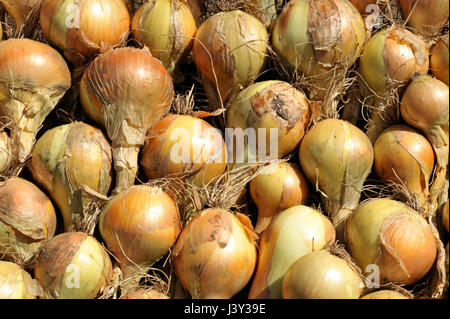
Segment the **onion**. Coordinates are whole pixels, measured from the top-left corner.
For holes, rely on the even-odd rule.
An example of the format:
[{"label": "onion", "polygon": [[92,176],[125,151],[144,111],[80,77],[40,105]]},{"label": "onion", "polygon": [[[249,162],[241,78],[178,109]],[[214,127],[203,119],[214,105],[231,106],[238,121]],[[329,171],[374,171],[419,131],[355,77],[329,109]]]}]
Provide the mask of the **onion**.
[{"label": "onion", "polygon": [[33,147],[36,135],[44,120],[70,87],[71,83],[71,76],[68,66],[60,54],[48,45],[29,39],[10,39],[0,43],[0,115],[12,120],[14,124],[12,139],[19,149],[15,157],[23,164]]},{"label": "onion", "polygon": [[40,4],[41,0],[0,0],[0,2],[8,13],[14,20],[17,29],[21,29],[24,25],[25,21],[33,8]]},{"label": "onion", "polygon": [[168,72],[158,60],[152,57],[148,50],[141,50],[133,48],[122,48],[109,51],[97,57],[86,69],[81,82],[80,89],[81,100],[83,107],[92,118],[105,127],[112,143],[114,162],[116,173],[116,183],[115,194],[134,184],[136,173],[138,169],[138,155],[140,147],[144,144],[145,135],[149,129],[163,117],[169,110],[172,101],[174,97],[173,82]]},{"label": "onion", "polygon": [[7,133],[5,132],[0,132],[0,175],[1,175],[7,172],[13,159],[12,148],[12,144],[10,139]]},{"label": "onion", "polygon": [[282,282],[285,275],[291,265],[299,258],[313,251],[319,250],[335,241],[335,230],[330,222],[323,214],[309,207],[299,205],[290,208],[280,213],[274,217],[272,222],[263,234],[260,241],[259,256],[258,264],[249,295],[250,299],[282,298]]},{"label": "onion", "polygon": [[371,170],[374,158],[372,145],[365,134],[358,128],[346,121],[335,119],[326,119],[312,126],[301,142],[299,153],[299,160],[304,173],[311,183],[320,190],[322,201],[325,211],[330,215],[337,232],[337,238],[342,240],[345,221],[358,204],[363,185]]},{"label": "onion", "polygon": [[376,172],[381,179],[405,186],[407,190],[418,196],[421,200],[421,204],[425,205],[429,196],[429,181],[434,169],[434,153],[431,144],[418,132],[404,125],[394,125],[385,130],[378,138],[374,146],[374,167]]},{"label": "onion", "polygon": [[381,290],[374,292],[366,295],[360,298],[361,299],[410,299],[402,293],[390,290]]},{"label": "onion", "polygon": [[412,28],[421,35],[428,37],[434,37],[438,35],[448,21],[449,15],[449,0],[398,0],[404,18],[407,20],[407,25]]},{"label": "onion", "polygon": [[172,176],[183,173],[192,172],[193,176],[191,178],[193,182],[200,186],[208,183],[225,171],[227,163],[227,152],[225,143],[219,131],[203,120],[187,115],[168,114],[151,129],[147,135],[148,139],[141,155],[141,165],[147,177],[150,179]]},{"label": "onion", "polygon": [[186,5],[187,5],[191,12],[196,22],[196,26],[200,26],[203,21],[203,17],[205,13],[205,5],[204,1],[200,0],[185,0]]},{"label": "onion", "polygon": [[447,201],[443,207],[442,216],[442,224],[448,233],[449,231],[449,202],[447,199]]},{"label": "onion", "polygon": [[196,65],[201,74],[210,105],[218,108],[223,107],[227,99],[249,85],[262,71],[268,54],[267,43],[268,34],[263,24],[253,16],[238,10],[217,13],[201,24],[197,32],[193,47],[193,56]]},{"label": "onion", "polygon": [[13,263],[4,261],[0,261],[0,299],[36,299],[40,295],[42,290],[36,280],[33,280],[29,273],[28,273],[19,266]]},{"label": "onion", "polygon": [[449,87],[442,82],[429,76],[418,76],[408,86],[401,99],[400,111],[403,118],[409,125],[422,131],[434,149],[437,161],[435,171],[435,178],[431,187],[431,202],[435,212],[448,198],[448,178],[446,174],[448,164],[449,150]]},{"label": "onion", "polygon": [[430,61],[430,67],[431,71],[435,77],[439,80],[443,82],[449,87],[449,34],[447,34],[439,38],[439,39],[434,46],[431,52]]},{"label": "onion", "polygon": [[[310,117],[309,104],[303,92],[296,89],[287,82],[277,81],[266,81],[253,84],[241,91],[228,107],[227,116],[227,126],[234,129],[235,134],[237,128],[249,133],[254,133],[255,137],[253,142],[249,137],[245,146],[236,141],[236,149],[228,149],[235,155],[231,161],[235,163],[261,161],[270,154],[270,159],[284,157],[297,148],[308,126]],[[276,137],[272,131],[274,128],[277,132],[278,140],[274,140]]]},{"label": "onion", "polygon": [[111,148],[102,132],[98,129],[82,122],[73,123],[59,126],[45,132],[36,143],[29,168],[35,181],[45,189],[60,209],[64,220],[64,227],[66,231],[78,226],[77,222],[86,212],[90,200],[83,194],[82,190],[85,186],[103,195],[107,194],[111,186],[112,172]]},{"label": "onion", "polygon": [[195,21],[187,5],[183,1],[175,0],[151,0],[142,5],[135,14],[132,20],[131,28],[134,38],[142,44],[148,47],[155,58],[159,59],[168,71],[172,74],[180,60],[187,54],[191,47],[196,31]]},{"label": "onion", "polygon": [[119,299],[171,299],[167,295],[156,290],[150,289],[140,289],[129,293],[124,296],[123,296]]},{"label": "onion", "polygon": [[100,243],[93,237],[81,232],[70,232],[60,234],[44,244],[42,249],[38,257],[34,270],[35,277],[43,289],[45,299],[94,299],[107,286],[112,278],[112,266],[111,261],[106,251]]},{"label": "onion", "polygon": [[55,211],[51,202],[43,192],[33,184],[21,178],[13,177],[0,184],[0,257],[5,260],[18,261],[24,260],[33,256],[44,242],[52,238],[56,229],[56,216]]},{"label": "onion", "polygon": [[246,286],[252,275],[256,264],[257,256],[255,237],[251,223],[247,216],[240,214],[235,215],[225,209],[205,209],[194,216],[182,231],[173,250],[174,262],[174,267],[177,277],[182,285],[194,299],[229,299]]},{"label": "onion", "polygon": [[268,227],[275,215],[293,206],[305,204],[309,191],[308,183],[304,176],[295,164],[284,162],[271,164],[258,175],[250,181],[250,193],[253,200],[258,208],[258,217],[255,229],[256,233],[260,234]]},{"label": "onion", "polygon": [[275,23],[277,16],[277,10],[275,0],[249,0],[246,5],[247,7],[247,12],[253,15],[270,30],[272,29]]},{"label": "onion", "polygon": [[346,243],[352,256],[360,268],[365,272],[369,272],[368,265],[378,265],[380,277],[379,285],[390,282],[407,285],[415,283],[425,276],[433,265],[437,255],[437,245],[431,227],[420,214],[403,203],[389,199],[371,199],[359,205],[348,220],[346,228]]},{"label": "onion", "polygon": [[293,0],[285,5],[275,25],[272,37],[272,44],[277,53],[293,67],[312,79],[308,81],[315,86],[311,93],[310,98],[316,100],[322,100],[328,92],[332,70],[336,68],[346,70],[356,61],[362,50],[366,38],[364,21],[356,8],[346,0],[319,0],[315,1],[299,0]]},{"label": "onion", "polygon": [[363,289],[364,285],[357,272],[355,272],[345,260],[325,250],[321,250],[307,254],[296,261],[289,269],[284,277],[282,284],[282,293],[283,299],[359,299]]},{"label": "onion", "polygon": [[78,0],[75,2],[71,0],[46,0],[40,12],[40,22],[41,28],[47,39],[54,45],[63,51],[66,58],[72,63],[79,64],[99,53],[102,45],[119,46],[124,43],[128,35],[130,24],[130,18],[127,8],[122,0]]},{"label": "onion", "polygon": [[161,188],[143,185],[133,186],[111,198],[101,213],[99,224],[100,233],[108,248],[119,262],[124,278],[129,278],[137,272],[146,272],[150,267],[167,253],[176,240],[181,230],[181,225],[176,204]]},{"label": "onion", "polygon": [[357,9],[363,17],[370,13],[369,10],[370,9],[369,5],[377,5],[377,0],[349,0]]}]

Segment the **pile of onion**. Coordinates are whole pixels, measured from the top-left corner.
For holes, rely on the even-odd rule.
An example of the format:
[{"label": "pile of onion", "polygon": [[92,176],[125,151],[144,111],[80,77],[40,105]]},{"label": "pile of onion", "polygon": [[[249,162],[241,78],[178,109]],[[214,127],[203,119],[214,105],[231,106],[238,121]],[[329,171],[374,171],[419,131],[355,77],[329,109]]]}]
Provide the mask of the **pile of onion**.
[{"label": "pile of onion", "polygon": [[0,299],[35,299],[41,295],[42,291],[39,284],[36,280],[33,280],[29,273],[24,270],[16,264],[9,262],[4,261],[0,261]]},{"label": "pile of onion", "polygon": [[282,282],[282,293],[283,299],[359,299],[364,287],[364,284],[359,275],[349,264],[346,260],[333,254],[326,250],[320,250],[305,255],[300,258],[293,264],[289,268]]},{"label": "pile of onion", "polygon": [[111,50],[97,57],[86,69],[81,82],[80,88],[81,104],[89,116],[106,128],[109,137],[112,142],[114,165],[116,173],[116,186],[114,192],[117,193],[134,184],[135,179],[138,168],[138,155],[140,148],[144,143],[146,132],[169,111],[174,95],[173,83],[169,74],[162,64],[157,59],[153,57],[147,49],[139,49],[128,47]]},{"label": "pile of onion", "polygon": [[274,216],[281,212],[293,206],[305,204],[309,193],[309,188],[307,180],[295,164],[284,162],[268,165],[261,173],[251,180],[249,187],[251,196],[253,201],[258,207],[258,218],[255,227],[256,233],[260,234],[266,229],[271,222]]},{"label": "pile of onion", "polygon": [[106,196],[111,186],[112,172],[111,147],[102,132],[97,128],[81,122],[75,122],[70,124],[62,125],[46,131],[37,141],[32,154],[32,158],[29,168],[35,181],[44,188],[58,206],[62,214],[66,231],[82,226],[79,222],[83,217],[90,202],[89,197],[85,196],[82,190],[87,187],[94,191]]},{"label": "pile of onion", "polygon": [[257,261],[256,235],[248,217],[239,213],[235,214],[223,209],[214,208],[203,210],[193,217],[182,231],[173,250],[174,266],[177,277],[182,285],[190,294],[193,299],[229,299],[243,289],[251,278]]},{"label": "pile of onion", "polygon": [[[227,126],[236,137],[236,144],[234,148],[233,137],[229,135],[229,153],[234,154],[229,162],[238,163],[250,163],[267,159],[282,158],[297,148],[306,131],[310,118],[309,104],[304,93],[286,82],[280,81],[265,81],[253,84],[242,91],[232,101],[228,107],[227,114]],[[243,134],[248,133],[247,141],[241,146],[239,142],[245,140],[239,134],[239,128]]]},{"label": "pile of onion", "polygon": [[391,282],[398,284],[410,285],[415,283],[424,277],[432,267],[437,257],[437,243],[431,227],[421,215],[403,203],[389,199],[371,199],[359,205],[348,220],[346,227],[346,243],[351,255],[363,272],[370,273],[372,268],[368,265],[378,265],[379,273],[379,285]]},{"label": "pile of onion", "polygon": [[226,146],[220,131],[215,128],[202,119],[187,115],[169,114],[156,124],[147,134],[148,139],[142,152],[141,159],[141,165],[147,177],[151,179],[166,177],[180,177],[181,174],[186,173],[191,174],[190,180],[200,186],[208,183],[225,171],[227,163],[227,151]]},{"label": "pile of onion", "polygon": [[345,221],[358,204],[364,182],[371,171],[374,157],[372,145],[367,137],[360,129],[348,122],[337,119],[326,119],[313,125],[302,140],[299,151],[299,161],[305,175],[309,180],[320,192],[324,210],[330,215],[337,232],[337,238],[342,240]]},{"label": "pile of onion", "polygon": [[21,178],[13,177],[4,182],[0,182],[0,257],[4,260],[19,261],[23,261],[33,256],[44,242],[52,238],[56,229],[56,216],[54,208],[51,202],[46,195],[33,184]]},{"label": "pile of onion", "polygon": [[278,299],[282,297],[282,282],[285,275],[291,265],[301,257],[311,252],[321,249],[334,242],[335,238],[335,230],[329,219],[318,211],[306,206],[299,205],[290,208],[280,213],[274,217],[272,222],[262,235],[260,242],[258,264],[249,295],[250,299]]},{"label": "pile of onion", "polygon": [[93,237],[81,232],[67,232],[56,236],[44,244],[38,256],[34,270],[35,278],[40,284],[44,291],[43,296],[44,299],[92,299],[99,295],[102,291],[109,283],[112,278],[112,263],[106,251],[100,243]]},{"label": "pile of onion", "polygon": [[268,35],[265,27],[256,17],[239,10],[217,13],[201,24],[197,32],[193,46],[193,55],[195,63],[202,77],[204,87],[208,96],[209,104],[215,108],[223,108],[227,99],[249,85],[262,71],[265,65],[268,53],[267,44]]},{"label": "pile of onion", "polygon": [[193,17],[188,7],[184,1],[174,0],[152,0],[143,4],[135,14],[132,20],[131,29],[133,36],[139,43],[148,47],[155,58],[159,59],[170,74],[174,74],[177,66],[181,59],[188,53],[191,48],[197,28]]},{"label": "pile of onion", "polygon": [[72,0],[44,0],[45,2],[40,12],[40,22],[41,28],[47,39],[47,40],[64,52],[65,57],[71,62],[75,64],[83,63],[90,58],[99,53],[102,46],[107,45],[114,47],[122,45],[126,40],[129,33],[130,21],[129,13],[126,6],[122,0],[79,0],[75,2]]},{"label": "pile of onion", "polygon": [[430,62],[430,68],[432,73],[436,78],[444,83],[448,86],[449,84],[449,32],[439,38],[433,47],[431,51]]},{"label": "pile of onion", "polygon": [[156,262],[166,254],[175,242],[181,230],[179,213],[175,202],[160,188],[143,185],[135,185],[112,197],[102,211],[99,222],[100,233],[109,250],[119,262],[124,278],[130,278],[136,274],[145,272]]},{"label": "pile of onion", "polygon": [[13,159],[11,140],[6,132],[0,132],[0,175],[5,174],[8,170]]},{"label": "pile of onion", "polygon": [[44,120],[71,86],[71,75],[68,67],[62,56],[54,49],[43,43],[23,38],[25,39],[11,39],[0,42],[0,113],[1,121],[7,121],[3,117],[13,122],[11,129],[12,133],[11,137],[14,149],[14,157],[21,163],[25,162],[34,144],[36,135]]}]

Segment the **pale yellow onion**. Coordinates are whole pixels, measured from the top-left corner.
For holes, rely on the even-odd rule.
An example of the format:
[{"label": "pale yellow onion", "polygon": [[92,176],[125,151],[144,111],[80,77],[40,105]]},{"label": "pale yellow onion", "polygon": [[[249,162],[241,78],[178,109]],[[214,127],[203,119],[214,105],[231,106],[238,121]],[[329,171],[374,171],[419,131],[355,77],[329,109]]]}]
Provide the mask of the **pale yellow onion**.
[{"label": "pale yellow onion", "polygon": [[18,146],[18,154],[14,156],[21,162],[25,161],[31,150],[35,141],[35,137],[44,120],[60,100],[71,85],[71,77],[69,69],[63,57],[54,49],[43,43],[24,38],[25,39],[11,39],[0,42],[0,115],[14,122],[13,133],[11,137]]},{"label": "pale yellow onion", "polygon": [[141,44],[147,46],[154,57],[160,60],[169,73],[173,74],[181,59],[187,55],[192,47],[193,39],[197,30],[194,19],[188,7],[184,1],[174,0],[150,0],[142,5],[135,14],[132,20],[131,29],[134,38]]},{"label": "pale yellow onion", "polygon": [[100,243],[93,237],[81,232],[70,232],[60,234],[44,244],[42,249],[39,254],[34,269],[35,278],[40,284],[44,291],[43,296],[44,299],[94,299],[109,284],[112,278],[112,263],[106,251]]},{"label": "pale yellow onion", "polygon": [[359,275],[348,263],[347,261],[324,250],[320,250],[307,254],[296,261],[289,269],[284,277],[282,285],[282,291],[283,299],[359,299],[364,287],[364,284]]},{"label": "pale yellow onion", "polygon": [[324,209],[329,215],[337,231],[337,238],[342,240],[345,221],[358,204],[364,182],[371,171],[374,157],[372,145],[367,137],[360,129],[348,122],[337,119],[326,119],[312,126],[301,142],[299,153],[299,162],[304,173],[311,183],[319,189]]},{"label": "pale yellow onion", "polygon": [[278,299],[282,297],[282,282],[285,275],[291,265],[301,257],[311,252],[321,249],[334,242],[335,238],[335,230],[329,219],[318,211],[306,206],[298,205],[285,210],[274,217],[272,222],[262,235],[260,242],[258,262],[256,271],[249,294],[249,299]]},{"label": "pale yellow onion", "polygon": [[360,298],[361,299],[412,299],[399,292],[391,290],[380,290],[375,292],[367,294]]},{"label": "pale yellow onion", "polygon": [[0,0],[0,2],[6,10],[8,14],[12,16],[15,22],[16,29],[20,29],[24,24],[26,19],[32,10],[34,8],[40,4],[42,0]]},{"label": "pale yellow onion", "polygon": [[75,122],[70,124],[62,125],[46,131],[37,141],[32,154],[32,158],[29,168],[35,181],[43,187],[58,206],[63,216],[65,230],[80,227],[79,222],[86,210],[90,202],[89,197],[83,195],[82,188],[86,186],[92,190],[106,196],[111,186],[112,174],[112,160],[111,147],[102,132],[97,128],[81,122]]},{"label": "pale yellow onion", "polygon": [[85,70],[80,86],[80,94],[82,106],[91,118],[105,127],[112,144],[116,181],[115,194],[134,184],[135,179],[138,168],[138,155],[140,147],[144,144],[145,134],[155,124],[169,111],[174,95],[173,83],[169,74],[162,64],[145,49],[139,49],[129,47],[111,50],[104,54],[97,57]]},{"label": "pale yellow onion", "polygon": [[114,47],[122,45],[126,40],[129,32],[130,22],[130,18],[127,8],[122,0],[44,0],[45,2],[40,12],[40,26],[47,40],[64,52],[65,57],[71,62],[77,64],[85,62],[88,59],[99,53],[102,46],[106,45]]},{"label": "pale yellow onion", "polygon": [[248,217],[241,214],[234,214],[226,210],[213,208],[201,211],[191,219],[182,231],[173,250],[175,272],[180,282],[189,293],[193,299],[229,299],[243,289],[251,278],[257,261],[257,253],[255,241],[256,237]]},{"label": "pale yellow onion", "polygon": [[355,7],[346,0],[321,0],[317,1],[297,0],[291,0],[283,9],[275,25],[272,36],[272,44],[277,53],[293,67],[310,78],[308,82],[314,85],[309,98],[316,100],[322,100],[327,94],[334,68],[345,71],[354,63],[361,53],[366,37],[366,32],[364,22],[360,14]]},{"label": "pale yellow onion", "polygon": [[449,33],[447,33],[438,39],[438,40],[433,47],[431,51],[430,62],[430,68],[432,73],[436,78],[444,83],[448,86],[449,84]]},{"label": "pale yellow onion", "polygon": [[346,227],[346,243],[351,255],[363,272],[367,274],[373,272],[373,265],[378,265],[379,273],[378,284],[384,284],[390,282],[407,285],[414,284],[425,276],[434,264],[437,254],[437,245],[431,227],[421,215],[405,204],[391,199],[369,199],[358,206],[348,220]]},{"label": "pale yellow onion", "polygon": [[273,28],[277,17],[277,10],[275,0],[249,0],[246,5],[247,7],[247,12],[253,15],[266,26],[269,30]]},{"label": "pale yellow onion", "polygon": [[[236,137],[236,146],[232,143],[231,135],[227,136],[230,142],[228,146],[229,152],[234,155],[229,161],[235,163],[248,163],[258,160],[282,158],[297,148],[306,131],[310,118],[309,104],[304,93],[286,82],[280,81],[265,81],[252,84],[241,92],[231,101],[227,111],[227,126]],[[241,129],[243,133],[254,134],[255,138],[253,143],[249,137],[244,144],[239,143],[240,138],[237,129]],[[278,139],[272,134],[271,130],[277,130]],[[266,149],[259,149],[262,145]]]},{"label": "pale yellow onion", "polygon": [[42,292],[38,282],[32,279],[31,275],[24,270],[19,266],[13,263],[4,261],[0,261],[0,299],[36,299]]},{"label": "pale yellow onion", "polygon": [[49,198],[36,186],[27,180],[17,177],[13,177],[3,182],[0,182],[0,258],[12,261],[24,261],[34,255],[42,245],[46,241],[52,238],[55,232],[57,220],[54,208]]},{"label": "pale yellow onion", "polygon": [[193,55],[195,63],[202,76],[203,84],[209,99],[209,103],[214,107],[219,108],[224,106],[228,98],[247,86],[261,73],[266,62],[268,53],[267,44],[268,34],[263,24],[253,16],[242,11],[237,10],[217,13],[204,22],[197,31],[193,46]]},{"label": "pale yellow onion", "polygon": [[137,272],[144,272],[167,253],[175,242],[181,230],[181,223],[176,203],[160,188],[143,185],[135,185],[112,197],[102,211],[99,221],[99,227],[100,233],[108,248],[118,261],[125,278],[129,278]]},{"label": "pale yellow onion", "polygon": [[309,193],[309,188],[308,183],[302,172],[298,169],[297,165],[286,162],[282,162],[269,165],[261,173],[251,180],[249,187],[251,196],[258,209],[258,218],[255,227],[256,233],[261,234],[268,226],[275,215],[293,206],[305,204]]},{"label": "pale yellow onion", "polygon": [[1,175],[7,172],[13,159],[12,143],[7,133],[5,132],[0,132],[0,175]]}]

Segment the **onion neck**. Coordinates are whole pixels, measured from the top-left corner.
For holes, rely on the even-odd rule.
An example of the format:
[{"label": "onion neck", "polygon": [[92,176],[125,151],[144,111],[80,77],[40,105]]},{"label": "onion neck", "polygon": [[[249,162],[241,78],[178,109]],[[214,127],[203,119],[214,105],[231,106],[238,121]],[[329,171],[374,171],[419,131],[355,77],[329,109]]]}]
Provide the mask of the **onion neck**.
[{"label": "onion neck", "polygon": [[114,165],[116,173],[116,186],[112,194],[116,194],[127,189],[133,185],[134,185],[135,180],[138,169],[138,162],[139,146],[135,145],[131,145],[127,146],[113,146],[113,151]]},{"label": "onion neck", "polygon": [[336,230],[336,238],[339,242],[344,243],[345,243],[345,233],[346,223],[348,219],[353,212],[352,210],[342,208],[335,215],[331,217],[332,221],[333,224]]}]

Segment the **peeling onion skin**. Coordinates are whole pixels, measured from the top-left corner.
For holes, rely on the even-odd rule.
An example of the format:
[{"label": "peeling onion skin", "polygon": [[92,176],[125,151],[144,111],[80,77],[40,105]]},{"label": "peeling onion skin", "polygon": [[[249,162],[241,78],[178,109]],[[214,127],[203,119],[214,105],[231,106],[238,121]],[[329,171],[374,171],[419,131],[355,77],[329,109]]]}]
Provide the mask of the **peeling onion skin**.
[{"label": "peeling onion skin", "polygon": [[54,45],[64,52],[65,57],[74,64],[82,64],[100,52],[101,47],[105,45],[113,47],[122,45],[126,39],[129,32],[130,24],[130,18],[127,8],[122,0],[79,0],[77,5],[70,0],[46,0],[40,12],[40,25],[43,32],[47,39]]},{"label": "peeling onion skin", "polygon": [[37,299],[40,294],[41,294],[42,290],[36,280],[33,280],[29,273],[28,273],[19,266],[13,263],[4,261],[0,261],[0,299]]},{"label": "peeling onion skin", "polygon": [[288,270],[283,280],[282,287],[282,291],[283,299],[359,299],[363,289],[364,284],[357,273],[351,268],[345,260],[332,254],[325,250],[320,250],[308,254],[298,259]]},{"label": "peeling onion skin", "polygon": [[433,148],[426,138],[419,132],[405,125],[394,125],[385,130],[378,138],[374,146],[374,168],[377,174],[382,180],[391,181],[399,185],[403,185],[410,191],[418,196],[421,200],[423,206],[425,206],[430,194],[429,189],[429,182],[434,168],[435,158]]},{"label": "peeling onion skin", "polygon": [[407,25],[411,27],[415,31],[421,35],[428,38],[432,38],[438,35],[447,22],[449,17],[449,0],[398,0],[404,19],[408,18]]},{"label": "peeling onion skin", "polygon": [[194,216],[182,231],[173,250],[174,266],[177,277],[182,285],[190,294],[193,299],[229,299],[243,289],[251,278],[257,261],[256,241],[257,237],[247,216],[240,214],[234,214],[226,210],[213,208],[204,210]]},{"label": "peeling onion skin", "polygon": [[135,14],[132,20],[131,28],[133,36],[139,43],[148,47],[154,57],[160,60],[168,71],[173,74],[176,67],[182,58],[191,51],[194,36],[197,30],[194,19],[187,5],[183,1],[173,0],[151,0],[142,5]]},{"label": "peeling onion skin", "polygon": [[247,12],[253,15],[270,30],[272,30],[276,20],[277,16],[277,10],[275,0],[249,0],[247,4]]},{"label": "peeling onion skin", "polygon": [[7,133],[5,132],[0,132],[0,176],[7,173],[8,170],[13,159],[13,154],[11,141]]},{"label": "peeling onion skin", "polygon": [[140,267],[140,272],[149,268],[166,254],[175,242],[181,230],[181,224],[176,203],[160,188],[143,185],[135,185],[112,197],[101,213],[99,221],[99,227],[100,233],[108,248],[119,261],[124,278],[129,278],[139,270],[136,266]]},{"label": "peeling onion skin", "polygon": [[441,36],[434,46],[431,52],[430,61],[430,68],[432,73],[436,78],[444,83],[449,87],[449,34]]},{"label": "peeling onion skin", "polygon": [[52,238],[55,233],[57,220],[54,208],[50,200],[38,187],[26,180],[18,177],[13,177],[3,182],[0,182],[0,255],[3,260],[7,260],[14,261],[14,256],[17,255],[21,258],[27,259],[35,254],[44,242]]},{"label": "peeling onion skin", "polygon": [[54,109],[71,85],[71,75],[67,64],[61,55],[53,48],[43,43],[25,38],[21,39],[11,39],[0,42],[0,115],[12,120],[16,126],[11,136],[12,140],[18,139],[19,145],[18,154],[14,156],[22,163],[26,160],[34,144],[36,135],[48,114]]},{"label": "peeling onion skin", "polygon": [[[0,2],[8,13],[8,14],[12,16],[15,22],[16,29],[20,29],[24,24],[26,19],[31,11],[35,6],[39,4],[40,0],[1,0]],[[1,38],[1,31],[0,33],[0,40]]]},{"label": "peeling onion skin", "polygon": [[116,186],[113,193],[118,193],[134,184],[135,179],[138,168],[138,155],[140,148],[144,143],[147,131],[161,119],[169,110],[174,97],[173,81],[169,74],[160,61],[153,57],[147,49],[137,49],[129,47],[111,50],[97,57],[86,69],[80,85],[80,94],[82,106],[91,118],[106,128],[109,137],[112,142],[114,165],[116,173]]},{"label": "peeling onion skin", "polygon": [[38,257],[34,270],[35,278],[40,284],[44,291],[43,299],[94,299],[109,284],[112,278],[112,264],[108,254],[101,244],[93,237],[85,233],[77,232],[68,232],[57,235],[49,241],[45,243]]},{"label": "peeling onion skin", "polygon": [[432,267],[437,255],[437,245],[431,227],[420,214],[403,203],[389,199],[371,199],[359,205],[347,221],[346,230],[346,243],[351,255],[359,267],[365,272],[370,270],[366,267],[373,264],[379,266],[380,284],[392,282],[398,284],[410,285],[415,283],[424,277]]},{"label": "peeling onion skin", "polygon": [[408,297],[399,292],[388,290],[380,290],[363,296],[359,299],[412,299]]}]

